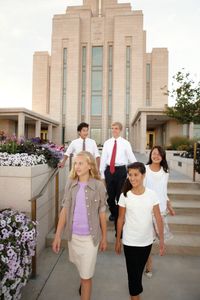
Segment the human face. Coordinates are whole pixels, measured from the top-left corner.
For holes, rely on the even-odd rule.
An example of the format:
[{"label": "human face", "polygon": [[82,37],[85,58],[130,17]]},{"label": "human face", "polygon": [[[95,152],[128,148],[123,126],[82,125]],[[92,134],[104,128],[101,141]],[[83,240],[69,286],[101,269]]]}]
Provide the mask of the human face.
[{"label": "human face", "polygon": [[121,129],[118,127],[120,126],[114,125],[111,127],[112,133],[112,135],[115,139],[119,137],[121,132]]},{"label": "human face", "polygon": [[89,176],[89,171],[91,168],[87,161],[85,157],[81,156],[76,156],[74,160],[74,165],[75,171],[77,175],[79,178],[80,179],[85,179],[87,180]]},{"label": "human face", "polygon": [[83,127],[79,133],[79,134],[82,139],[86,139],[88,135],[89,131],[88,127]]},{"label": "human face", "polygon": [[153,149],[151,156],[151,158],[152,162],[156,164],[160,164],[162,160],[162,158],[157,148]]},{"label": "human face", "polygon": [[144,178],[145,175],[140,173],[141,172],[137,169],[129,169],[128,172],[128,178],[133,188],[139,188],[143,186],[143,182]]}]

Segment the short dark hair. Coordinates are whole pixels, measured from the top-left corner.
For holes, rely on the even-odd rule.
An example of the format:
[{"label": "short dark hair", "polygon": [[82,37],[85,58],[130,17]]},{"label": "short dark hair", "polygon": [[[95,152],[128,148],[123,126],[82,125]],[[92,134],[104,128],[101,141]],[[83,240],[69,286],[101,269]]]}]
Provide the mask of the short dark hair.
[{"label": "short dark hair", "polygon": [[77,127],[77,132],[79,132],[84,128],[89,128],[89,124],[88,124],[84,122],[80,123]]},{"label": "short dark hair", "polygon": [[[136,162],[129,164],[127,167],[127,172],[131,169],[137,169],[143,176],[146,172],[146,169],[144,164],[141,162]],[[132,186],[128,178],[127,177],[123,186],[122,191],[125,197],[127,196],[127,192],[132,189]]]}]

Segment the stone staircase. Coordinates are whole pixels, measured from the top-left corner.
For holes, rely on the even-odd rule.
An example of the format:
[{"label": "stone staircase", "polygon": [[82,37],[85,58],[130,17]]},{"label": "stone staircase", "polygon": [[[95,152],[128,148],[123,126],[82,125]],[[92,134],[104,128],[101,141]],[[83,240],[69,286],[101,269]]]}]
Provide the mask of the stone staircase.
[{"label": "stone staircase", "polygon": [[[176,216],[168,216],[168,222],[170,229],[174,235],[173,239],[167,241],[166,246],[166,253],[170,254],[189,255],[200,256],[200,184],[187,181],[181,182],[170,181],[168,188],[168,194],[176,213]],[[115,237],[114,226],[113,222],[108,221],[108,250],[114,250]],[[47,246],[51,245],[54,235],[54,230],[47,235],[46,242]],[[158,245],[154,244],[153,251],[154,253],[158,253]],[[62,244],[66,246],[66,241],[63,237]],[[110,212],[107,212],[108,217]]]}]

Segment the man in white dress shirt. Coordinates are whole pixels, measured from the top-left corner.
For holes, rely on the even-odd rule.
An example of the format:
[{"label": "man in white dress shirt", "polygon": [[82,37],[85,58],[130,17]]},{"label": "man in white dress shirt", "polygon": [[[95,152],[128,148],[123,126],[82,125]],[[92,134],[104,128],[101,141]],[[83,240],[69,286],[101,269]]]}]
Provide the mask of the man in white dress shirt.
[{"label": "man in white dress shirt", "polygon": [[122,187],[127,176],[126,166],[130,163],[137,161],[131,147],[130,143],[125,139],[121,137],[122,125],[120,122],[114,122],[111,127],[112,133],[112,138],[105,141],[102,152],[100,166],[100,171],[102,179],[106,179],[105,180],[108,196],[108,203],[111,214],[109,218],[110,221],[115,221],[115,227],[117,222],[118,214],[118,205],[117,205],[121,192]]},{"label": "man in white dress shirt", "polygon": [[93,139],[88,138],[89,130],[89,124],[82,122],[77,127],[77,131],[80,137],[72,141],[64,154],[64,157],[61,162],[59,162],[58,166],[62,168],[63,166],[64,168],[65,163],[70,155],[72,154],[75,155],[81,151],[87,151],[91,153],[96,159],[97,166],[99,169],[100,161],[100,156],[96,143]]}]

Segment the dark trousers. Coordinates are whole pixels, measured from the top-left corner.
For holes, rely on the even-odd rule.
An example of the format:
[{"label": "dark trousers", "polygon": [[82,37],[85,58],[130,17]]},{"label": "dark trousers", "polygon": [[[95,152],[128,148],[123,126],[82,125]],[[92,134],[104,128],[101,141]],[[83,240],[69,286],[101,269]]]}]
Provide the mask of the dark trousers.
[{"label": "dark trousers", "polygon": [[117,204],[121,193],[122,187],[126,178],[127,178],[127,173],[126,168],[125,166],[121,166],[119,167],[115,167],[115,173],[113,174],[110,173],[110,171],[109,167],[106,168],[105,173],[105,179],[108,196],[108,200],[107,200],[111,214],[114,216],[115,220],[115,227],[116,225],[116,224],[118,216],[118,206]]},{"label": "dark trousers", "polygon": [[124,251],[128,276],[128,280],[129,292],[131,296],[136,296],[143,292],[142,281],[142,277],[144,269],[145,266],[151,250],[152,245],[149,245],[144,247],[130,246],[124,245]]}]

